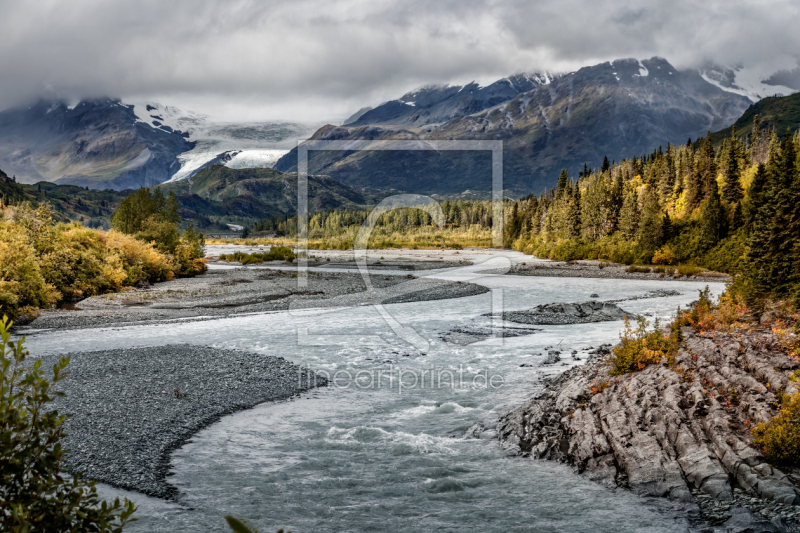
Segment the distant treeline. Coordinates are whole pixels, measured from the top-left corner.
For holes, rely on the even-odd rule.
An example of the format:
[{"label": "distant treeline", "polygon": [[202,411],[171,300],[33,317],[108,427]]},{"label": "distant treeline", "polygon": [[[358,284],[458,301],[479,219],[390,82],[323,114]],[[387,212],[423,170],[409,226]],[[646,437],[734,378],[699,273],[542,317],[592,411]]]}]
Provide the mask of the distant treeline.
[{"label": "distant treeline", "polygon": [[[476,225],[482,228],[490,228],[492,223],[492,204],[488,201],[454,200],[444,200],[440,205],[444,215],[446,226],[465,228]],[[310,236],[330,236],[339,235],[346,228],[362,226],[372,210],[332,210],[311,215],[308,222]],[[398,231],[408,228],[417,228],[435,225],[431,215],[422,209],[412,207],[395,209],[383,214],[378,220],[375,226]],[[297,231],[297,216],[284,216],[264,219],[256,223],[247,233],[274,233],[278,236],[295,236]]]}]

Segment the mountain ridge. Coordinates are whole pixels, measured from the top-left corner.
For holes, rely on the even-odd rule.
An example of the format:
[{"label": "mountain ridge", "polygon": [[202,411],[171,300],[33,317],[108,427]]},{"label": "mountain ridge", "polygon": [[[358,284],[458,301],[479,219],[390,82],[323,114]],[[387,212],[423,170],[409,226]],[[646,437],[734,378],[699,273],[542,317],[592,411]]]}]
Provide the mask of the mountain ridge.
[{"label": "mountain ridge", "polygon": [[[550,82],[521,93],[506,101],[473,114],[456,117],[444,124],[419,127],[409,120],[401,126],[386,124],[364,124],[370,117],[369,111],[351,126],[325,126],[315,133],[312,139],[371,140],[408,139],[412,140],[491,139],[504,141],[504,183],[513,196],[535,193],[553,185],[562,167],[575,176],[585,166],[598,167],[605,157],[618,160],[647,153],[666,143],[682,143],[728,126],[741,116],[752,102],[746,97],[725,91],[707,81],[695,70],[678,71],[663,58],[655,57],[647,60],[625,59],[584,67],[573,73],[557,76]],[[452,194],[468,189],[488,191],[490,187],[490,163],[483,158],[454,153],[403,155],[395,152],[333,153],[311,152],[309,172],[329,175],[355,186],[375,186],[381,182],[412,192]],[[275,168],[284,171],[296,170],[296,148],[276,162]]]}]

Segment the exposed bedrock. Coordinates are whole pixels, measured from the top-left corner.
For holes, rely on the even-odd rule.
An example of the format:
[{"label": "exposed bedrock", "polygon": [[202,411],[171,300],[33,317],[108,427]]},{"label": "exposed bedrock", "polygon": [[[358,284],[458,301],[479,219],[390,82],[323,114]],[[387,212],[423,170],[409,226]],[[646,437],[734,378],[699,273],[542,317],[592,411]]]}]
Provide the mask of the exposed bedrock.
[{"label": "exposed bedrock", "polygon": [[734,487],[740,487],[754,496],[786,504],[800,504],[797,490],[788,474],[770,464],[752,444],[751,429],[755,424],[768,421],[777,414],[777,391],[797,393],[797,384],[788,379],[800,363],[782,352],[773,334],[767,330],[739,334],[715,332],[700,334],[684,327],[685,339],[671,366],[664,362],[627,375],[610,378],[605,353],[596,353],[584,366],[572,369],[551,381],[540,395],[507,415],[501,420],[499,434],[508,448],[533,457],[564,461],[572,464],[577,472],[608,485],[628,484],[634,491],[644,495],[664,496],[683,501],[695,501],[691,491],[706,493],[718,501],[732,501]]}]

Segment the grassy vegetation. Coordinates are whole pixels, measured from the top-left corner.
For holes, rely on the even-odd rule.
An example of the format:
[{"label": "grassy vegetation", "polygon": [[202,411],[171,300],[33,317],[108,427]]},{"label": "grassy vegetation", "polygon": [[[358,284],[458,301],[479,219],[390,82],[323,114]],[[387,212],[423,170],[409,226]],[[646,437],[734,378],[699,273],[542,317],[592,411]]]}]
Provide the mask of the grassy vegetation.
[{"label": "grassy vegetation", "polygon": [[[461,249],[471,247],[487,248],[492,246],[491,229],[478,227],[465,228],[453,227],[444,228],[432,227],[417,227],[400,229],[376,228],[371,234],[368,247],[374,249],[402,248],[407,249]],[[353,249],[359,226],[349,226],[338,231],[325,234],[321,232],[310,232],[308,243],[309,249],[326,250],[344,250]],[[297,246],[299,241],[291,237],[256,237],[244,239],[207,239],[207,244],[242,244],[251,245]]]},{"label": "grassy vegetation", "polygon": [[800,421],[800,393],[784,398],[778,415],[766,424],[759,424],[753,431],[755,445],[761,448],[767,457],[776,463],[795,465],[800,464]]}]

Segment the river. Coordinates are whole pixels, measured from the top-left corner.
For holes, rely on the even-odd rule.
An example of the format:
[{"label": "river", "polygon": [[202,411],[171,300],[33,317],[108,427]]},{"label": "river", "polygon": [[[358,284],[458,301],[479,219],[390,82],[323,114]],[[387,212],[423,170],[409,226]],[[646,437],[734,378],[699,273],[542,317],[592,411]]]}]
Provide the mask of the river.
[{"label": "river", "polygon": [[[168,479],[181,491],[177,501],[169,502],[101,486],[103,497],[128,496],[139,505],[138,520],[126,532],[227,531],[222,515],[229,514],[250,520],[263,532],[290,529],[294,532],[444,531],[557,532],[679,531],[687,527],[679,507],[665,500],[641,498],[624,489],[610,490],[573,474],[569,466],[511,456],[503,450],[492,430],[498,418],[541,388],[540,379],[584,362],[589,348],[618,341],[622,321],[566,326],[536,326],[533,334],[501,339],[492,338],[465,346],[445,342],[441,336],[454,328],[490,328],[493,292],[467,298],[386,305],[382,311],[373,306],[250,314],[205,321],[39,333],[27,341],[32,354],[185,343],[246,350],[278,356],[336,377],[336,385],[279,404],[266,404],[228,416],[204,430],[173,455],[174,475]],[[675,289],[681,295],[623,301],[617,305],[634,314],[665,318],[695,299],[704,282],[560,278],[480,274],[486,267],[472,267],[419,273],[441,278],[470,281],[501,291],[505,310],[525,309],[544,303],[586,301],[595,293],[600,301],[637,297],[655,289]],[[396,334],[386,314],[422,338],[428,346],[414,346]],[[562,360],[552,365],[541,365],[548,351],[558,349]],[[487,430],[474,432],[479,438],[464,438],[465,430],[481,423]],[[497,251],[496,258],[524,259],[521,254]],[[723,284],[710,284],[713,294],[720,294]]]}]

